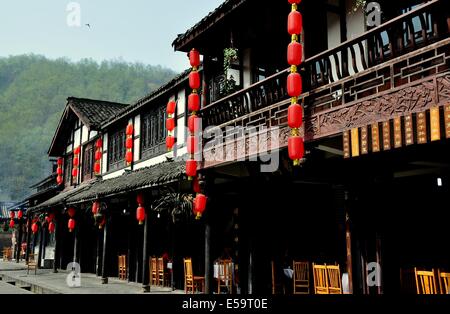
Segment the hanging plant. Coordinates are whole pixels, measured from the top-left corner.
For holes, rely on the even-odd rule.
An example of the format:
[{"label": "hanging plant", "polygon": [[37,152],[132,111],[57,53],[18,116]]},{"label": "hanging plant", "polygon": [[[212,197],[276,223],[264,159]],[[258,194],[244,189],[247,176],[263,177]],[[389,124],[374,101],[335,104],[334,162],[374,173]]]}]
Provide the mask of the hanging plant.
[{"label": "hanging plant", "polygon": [[238,49],[229,47],[231,48],[225,48],[223,52],[224,56],[224,65],[223,63],[224,71],[224,80],[223,85],[221,89],[221,96],[223,97],[227,95],[228,95],[236,90],[236,82],[233,76],[228,77],[228,73],[231,68],[232,63],[237,61],[238,59]]},{"label": "hanging plant", "polygon": [[152,210],[159,215],[166,215],[171,217],[173,223],[177,224],[184,221],[189,221],[193,216],[193,202],[194,198],[192,194],[182,193],[178,193],[169,191],[165,193],[158,199],[153,203]]},{"label": "hanging plant", "polygon": [[351,10],[351,12],[349,12],[349,14],[357,12],[359,10],[363,10],[365,7],[367,3],[367,1],[365,0],[356,0],[354,5],[353,6]]}]

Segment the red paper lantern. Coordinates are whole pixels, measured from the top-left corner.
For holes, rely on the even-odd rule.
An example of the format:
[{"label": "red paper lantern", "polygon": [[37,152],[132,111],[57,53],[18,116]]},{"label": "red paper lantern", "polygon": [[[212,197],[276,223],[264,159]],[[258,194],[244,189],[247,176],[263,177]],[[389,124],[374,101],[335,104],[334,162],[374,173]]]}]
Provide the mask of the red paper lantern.
[{"label": "red paper lantern", "polygon": [[303,108],[298,104],[292,104],[288,109],[288,123],[289,127],[294,129],[299,128],[303,125]]},{"label": "red paper lantern", "polygon": [[10,218],[13,219],[15,218],[15,212],[14,211],[10,211]]},{"label": "red paper lantern", "polygon": [[134,128],[133,124],[129,124],[126,129],[126,135],[131,136],[133,136],[134,132]]},{"label": "red paper lantern", "polygon": [[200,54],[196,49],[192,49],[189,54],[190,63],[192,67],[199,67],[201,63],[200,60]]},{"label": "red paper lantern", "polygon": [[45,218],[45,219],[47,222],[48,223],[49,223],[53,220],[47,215]]},{"label": "red paper lantern", "polygon": [[196,193],[201,193],[201,189],[198,178],[195,178],[193,182],[193,191]]},{"label": "red paper lantern", "polygon": [[144,202],[144,198],[142,194],[138,194],[136,199],[137,203],[139,206],[143,206],[145,204]]},{"label": "red paper lantern", "polygon": [[101,165],[98,161],[96,164],[95,162],[94,168],[94,172],[98,174],[100,174],[101,170]]},{"label": "red paper lantern", "polygon": [[73,229],[74,231],[76,225],[76,221],[72,218],[70,220],[69,218],[68,225],[69,232],[73,232]]},{"label": "red paper lantern", "polygon": [[175,114],[176,106],[176,102],[174,101],[169,101],[167,105],[167,110],[166,110],[168,115],[173,115]]},{"label": "red paper lantern", "polygon": [[195,210],[194,210],[196,215],[196,219],[200,219],[202,216],[206,208],[207,201],[207,197],[204,194],[198,193],[195,200],[195,207],[194,205]]},{"label": "red paper lantern", "polygon": [[175,144],[175,137],[171,136],[168,136],[166,139],[166,145],[167,149],[172,150]]},{"label": "red paper lantern", "polygon": [[194,112],[196,112],[200,110],[200,97],[198,93],[191,93],[188,98],[188,107],[189,111]]},{"label": "red paper lantern", "polygon": [[137,209],[136,213],[136,217],[139,222],[140,226],[141,225],[144,223],[145,219],[145,214],[146,216],[145,209],[145,208],[141,206],[140,205]]},{"label": "red paper lantern", "polygon": [[130,137],[126,139],[126,148],[128,149],[132,149],[133,147],[133,138]]},{"label": "red paper lantern", "polygon": [[76,211],[75,209],[71,207],[71,208],[68,209],[67,212],[69,216],[69,217],[73,218],[75,216],[76,212]]},{"label": "red paper lantern", "polygon": [[56,169],[58,170],[56,171],[57,175],[61,176],[63,173],[62,167],[61,169],[60,167]]},{"label": "red paper lantern", "polygon": [[63,158],[58,158],[57,163],[58,166],[62,166],[63,164]]},{"label": "red paper lantern", "polygon": [[17,215],[18,219],[22,219],[23,217],[23,211],[21,210],[19,210]]},{"label": "red paper lantern", "polygon": [[187,140],[187,150],[189,154],[196,154],[198,149],[198,142],[199,144],[198,137],[196,136],[189,136]]},{"label": "red paper lantern", "polygon": [[289,0],[287,1],[291,4],[297,4],[301,3],[301,0]]},{"label": "red paper lantern", "polygon": [[197,161],[193,160],[187,160],[186,165],[186,175],[189,177],[195,177],[197,174]]},{"label": "red paper lantern", "polygon": [[58,175],[60,176],[57,176],[57,184],[60,185],[63,183],[63,179],[62,176]]},{"label": "red paper lantern", "polygon": [[301,33],[303,28],[303,21],[302,14],[297,11],[293,11],[289,14],[288,19],[288,33],[291,35],[297,35]]},{"label": "red paper lantern", "polygon": [[10,228],[14,228],[15,224],[14,220],[12,219],[11,218],[9,226]]},{"label": "red paper lantern", "polygon": [[288,75],[287,84],[287,91],[289,96],[292,97],[299,97],[302,93],[302,78],[300,74],[298,73],[292,73]]},{"label": "red paper lantern", "polygon": [[33,234],[36,234],[38,232],[38,228],[39,228],[36,222],[35,221],[32,225],[31,229]]},{"label": "red paper lantern", "polygon": [[172,131],[175,129],[175,119],[173,118],[168,118],[166,121],[166,126],[167,130],[171,132]]},{"label": "red paper lantern", "polygon": [[53,221],[49,223],[48,228],[49,233],[51,233],[51,234],[55,232],[56,227],[54,222]]},{"label": "red paper lantern", "polygon": [[96,142],[96,148],[101,149],[103,148],[103,142],[101,138],[99,138]]},{"label": "red paper lantern", "polygon": [[81,151],[81,150],[80,146],[79,146],[75,148],[74,153],[75,155],[79,155]]},{"label": "red paper lantern", "polygon": [[304,141],[302,137],[298,136],[294,136],[289,138],[288,142],[288,146],[289,156],[291,160],[301,160],[304,156]]},{"label": "red paper lantern", "polygon": [[196,115],[190,115],[188,119],[188,129],[190,133],[195,134],[200,131],[201,127],[201,118],[200,118]]},{"label": "red paper lantern", "polygon": [[78,177],[78,168],[74,168],[72,171],[72,175],[74,178]]},{"label": "red paper lantern", "polygon": [[199,72],[195,71],[194,71],[190,73],[189,78],[189,84],[192,90],[193,89],[199,89],[201,85],[200,79],[200,75]]},{"label": "red paper lantern", "polygon": [[300,43],[296,42],[291,42],[288,47],[288,52],[287,56],[288,62],[290,65],[294,65],[298,66],[302,63],[303,55],[303,47]]},{"label": "red paper lantern", "polygon": [[73,160],[73,166],[78,167],[79,165],[79,158],[77,157],[76,156]]},{"label": "red paper lantern", "polygon": [[98,203],[97,201],[93,203],[92,208],[92,214],[94,215],[98,214],[100,207],[99,201]]},{"label": "red paper lantern", "polygon": [[51,222],[52,221],[55,219],[55,214],[53,213],[49,213],[48,216]]},{"label": "red paper lantern", "polygon": [[103,155],[101,151],[97,151],[95,154],[95,160],[98,161],[102,159],[102,155]]},{"label": "red paper lantern", "polygon": [[130,151],[129,150],[126,154],[126,162],[129,164],[131,164],[133,160],[133,153]]}]

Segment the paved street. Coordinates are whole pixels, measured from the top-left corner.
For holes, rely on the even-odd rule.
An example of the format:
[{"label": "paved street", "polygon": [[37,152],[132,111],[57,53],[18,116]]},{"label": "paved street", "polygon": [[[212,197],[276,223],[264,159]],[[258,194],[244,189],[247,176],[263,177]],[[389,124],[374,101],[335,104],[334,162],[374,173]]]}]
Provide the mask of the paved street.
[{"label": "paved street", "polygon": [[[25,287],[35,293],[44,294],[142,294],[142,289],[140,284],[130,283],[113,278],[109,278],[109,283],[106,285],[101,285],[101,279],[91,274],[81,274],[81,287],[70,287],[67,283],[67,272],[54,273],[50,270],[38,270],[36,276],[32,270],[28,275],[24,263],[4,262],[0,262],[0,290],[0,294],[7,294],[32,293],[19,287]],[[181,291],[172,292],[169,288],[162,288],[152,287],[150,294],[178,294],[183,292]],[[8,282],[14,282],[16,286],[6,283]]]}]

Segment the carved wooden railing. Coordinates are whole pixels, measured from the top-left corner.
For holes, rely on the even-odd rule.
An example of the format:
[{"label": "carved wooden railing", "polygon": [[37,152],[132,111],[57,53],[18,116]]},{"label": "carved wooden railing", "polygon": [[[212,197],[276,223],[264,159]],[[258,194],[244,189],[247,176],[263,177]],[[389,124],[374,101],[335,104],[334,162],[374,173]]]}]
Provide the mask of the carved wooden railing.
[{"label": "carved wooden railing", "polygon": [[[363,91],[371,85],[379,83],[377,78],[363,77],[362,75],[379,65],[427,46],[449,36],[450,18],[447,10],[445,0],[433,0],[416,9],[391,20],[384,24],[338,46],[306,60],[303,64],[301,71],[304,79],[304,95],[306,107],[318,107],[308,109],[315,113],[328,108],[357,100],[366,95]],[[249,118],[249,115],[260,115],[240,124],[246,125],[265,125],[269,127],[287,121],[281,121],[279,110],[287,109],[288,97],[285,86],[288,69],[210,104],[201,110],[204,127],[215,126],[219,127],[236,124],[236,120]],[[359,85],[353,88],[339,85],[325,91],[320,89],[345,80],[350,77],[360,77]],[[261,110],[269,112],[261,114]],[[312,94],[317,95],[313,100]]]}]

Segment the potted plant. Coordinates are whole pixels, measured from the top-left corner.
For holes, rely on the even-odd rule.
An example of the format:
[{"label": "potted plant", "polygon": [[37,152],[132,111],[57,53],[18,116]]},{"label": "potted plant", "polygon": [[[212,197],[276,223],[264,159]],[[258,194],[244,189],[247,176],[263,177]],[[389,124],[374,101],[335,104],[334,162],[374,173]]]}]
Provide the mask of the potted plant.
[{"label": "potted plant", "polygon": [[152,207],[153,211],[159,215],[157,216],[165,215],[169,216],[174,224],[177,224],[181,222],[190,220],[193,215],[193,202],[194,198],[192,194],[184,193],[179,193],[171,191],[167,191],[159,198],[154,202]]}]

